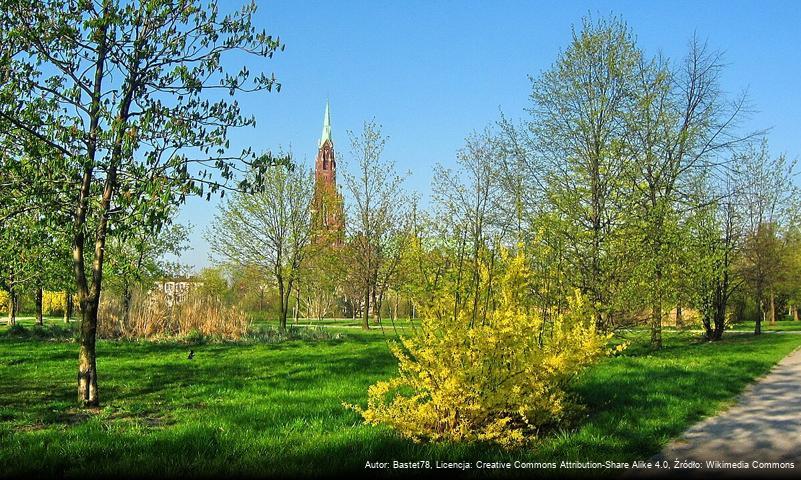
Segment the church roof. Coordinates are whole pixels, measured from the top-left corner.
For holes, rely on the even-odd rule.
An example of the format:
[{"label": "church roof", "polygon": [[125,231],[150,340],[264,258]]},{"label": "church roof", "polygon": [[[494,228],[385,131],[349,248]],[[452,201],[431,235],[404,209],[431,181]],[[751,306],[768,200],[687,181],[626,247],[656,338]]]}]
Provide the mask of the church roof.
[{"label": "church roof", "polygon": [[319,147],[322,147],[326,140],[327,140],[333,143],[331,133],[330,110],[329,103],[327,100],[325,110],[322,133],[319,144]]}]

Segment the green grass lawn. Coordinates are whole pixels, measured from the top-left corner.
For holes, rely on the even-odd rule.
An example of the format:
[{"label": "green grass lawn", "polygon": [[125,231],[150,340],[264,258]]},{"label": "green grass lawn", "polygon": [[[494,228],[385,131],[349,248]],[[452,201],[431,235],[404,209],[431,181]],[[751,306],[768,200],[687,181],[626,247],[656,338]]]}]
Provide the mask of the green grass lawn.
[{"label": "green grass lawn", "polygon": [[694,422],[723,408],[751,381],[800,344],[801,335],[730,335],[720,343],[697,342],[691,333],[666,333],[666,348],[654,354],[643,343],[644,335],[632,333],[633,344],[623,355],[606,359],[579,378],[574,389],[587,409],[587,415],[570,428],[544,435],[532,446],[507,452],[491,445],[417,444],[404,440],[386,428],[365,426],[357,414],[342,407],[343,402],[365,404],[367,386],[394,373],[396,363],[386,347],[390,335],[349,329],[341,339],[315,342],[292,341],[276,344],[209,344],[194,346],[195,360],[187,360],[188,346],[177,342],[98,341],[101,408],[91,412],[75,408],[77,344],[64,339],[10,338],[0,326],[0,478],[40,474],[74,477],[87,475],[208,476],[230,474],[329,474],[348,471],[362,472],[366,461],[417,460],[630,461],[647,458]]},{"label": "green grass lawn", "polygon": [[[801,331],[801,321],[796,321],[790,319],[786,320],[777,320],[773,326],[768,322],[763,322],[761,326],[763,331]],[[736,323],[731,326],[731,330],[736,330],[753,331],[755,327],[754,321],[748,322]]]},{"label": "green grass lawn", "polygon": [[[293,318],[288,318],[288,324],[310,325],[327,327],[362,328],[362,318],[326,318],[322,319],[310,318],[299,318],[296,323]],[[380,325],[371,319],[370,322],[370,328],[380,329],[382,325],[384,329],[390,330],[394,328],[399,329],[414,328],[419,326],[419,319],[401,318],[397,319],[393,322],[390,318],[383,318]],[[251,314],[255,325],[265,325],[278,326],[278,319],[273,316],[262,313]]]}]

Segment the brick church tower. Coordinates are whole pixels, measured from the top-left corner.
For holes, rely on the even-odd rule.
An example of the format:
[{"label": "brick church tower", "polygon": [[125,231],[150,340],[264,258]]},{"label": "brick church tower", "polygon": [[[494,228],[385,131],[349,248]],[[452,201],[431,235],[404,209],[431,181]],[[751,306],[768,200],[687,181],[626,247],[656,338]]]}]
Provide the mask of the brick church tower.
[{"label": "brick church tower", "polygon": [[318,242],[329,242],[333,245],[341,245],[344,240],[344,205],[343,198],[337,187],[336,180],[336,158],[331,134],[330,109],[327,101],[324,117],[322,134],[319,142],[315,165],[315,181],[313,207],[313,224]]}]

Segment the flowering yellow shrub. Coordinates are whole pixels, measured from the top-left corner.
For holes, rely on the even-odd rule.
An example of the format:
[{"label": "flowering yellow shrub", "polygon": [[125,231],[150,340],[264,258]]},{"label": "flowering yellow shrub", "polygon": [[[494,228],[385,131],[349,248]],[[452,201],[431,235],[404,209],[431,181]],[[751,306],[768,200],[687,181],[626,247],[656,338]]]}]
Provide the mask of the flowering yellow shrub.
[{"label": "flowering yellow shrub", "polygon": [[[65,292],[61,292],[44,290],[42,297],[42,309],[44,315],[48,315],[63,314],[66,308],[67,298]],[[76,305],[79,302],[75,302]]]},{"label": "flowering yellow shrub", "polygon": [[[496,308],[477,320],[469,308],[454,311],[454,294],[441,291],[427,307],[419,331],[392,349],[399,362],[399,374],[395,377],[369,387],[367,407],[349,406],[360,412],[367,423],[388,425],[413,440],[490,441],[506,446],[518,445],[535,435],[539,427],[560,421],[570,404],[564,387],[569,379],[607,351],[608,335],[597,333],[585,299],[577,293],[570,299],[568,312],[547,324],[525,304],[530,274],[523,254],[512,256],[502,251],[500,272],[492,290]],[[484,267],[481,282],[489,283],[489,271]]]},{"label": "flowering yellow shrub", "polygon": [[8,311],[8,294],[6,291],[0,290],[0,313],[7,313]]}]

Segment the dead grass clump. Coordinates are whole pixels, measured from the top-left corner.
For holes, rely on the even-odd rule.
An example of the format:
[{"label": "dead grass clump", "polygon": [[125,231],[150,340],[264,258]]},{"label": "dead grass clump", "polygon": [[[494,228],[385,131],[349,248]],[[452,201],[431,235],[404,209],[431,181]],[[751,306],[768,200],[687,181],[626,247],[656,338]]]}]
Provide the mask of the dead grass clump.
[{"label": "dead grass clump", "polygon": [[244,312],[235,307],[226,305],[217,298],[197,293],[191,294],[181,302],[170,303],[162,293],[139,293],[133,295],[127,315],[124,314],[123,300],[115,297],[102,298],[98,316],[98,335],[102,338],[123,338],[128,339],[197,336],[230,340],[239,340],[248,333],[252,322]]}]

